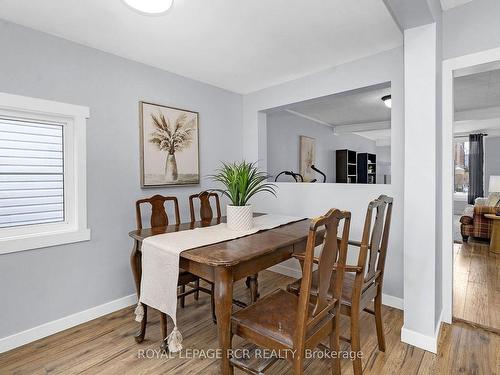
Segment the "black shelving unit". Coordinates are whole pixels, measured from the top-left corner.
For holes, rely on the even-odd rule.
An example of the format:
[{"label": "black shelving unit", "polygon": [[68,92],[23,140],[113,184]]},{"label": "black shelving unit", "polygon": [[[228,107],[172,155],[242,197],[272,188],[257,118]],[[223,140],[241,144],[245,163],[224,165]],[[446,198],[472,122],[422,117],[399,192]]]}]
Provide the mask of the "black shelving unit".
[{"label": "black shelving unit", "polygon": [[357,183],[357,153],[354,151],[345,149],[343,150],[336,150],[336,183]]},{"label": "black shelving unit", "polygon": [[369,153],[357,153],[357,182],[359,183],[372,184],[376,184],[376,170],[377,166],[376,159],[376,155]]}]

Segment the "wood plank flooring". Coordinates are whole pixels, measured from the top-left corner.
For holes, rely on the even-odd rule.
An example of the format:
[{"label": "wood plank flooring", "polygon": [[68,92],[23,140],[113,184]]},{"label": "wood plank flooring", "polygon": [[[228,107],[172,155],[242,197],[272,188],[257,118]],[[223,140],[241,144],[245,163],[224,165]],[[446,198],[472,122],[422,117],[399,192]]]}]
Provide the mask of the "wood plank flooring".
[{"label": "wood plank flooring", "polygon": [[[219,374],[218,359],[182,358],[178,354],[173,358],[167,358],[157,355],[160,337],[159,316],[153,311],[145,342],[136,345],[133,336],[139,326],[133,319],[133,306],[0,355],[0,374],[188,374]],[[378,351],[373,316],[362,313],[361,330],[364,374],[500,374],[500,336],[493,333],[461,324],[447,325],[442,328],[438,356],[400,342],[400,335],[403,319],[402,312],[393,308],[383,307],[387,349],[385,353]],[[216,327],[211,320],[208,296],[201,294],[197,303],[188,296],[185,309],[179,310],[179,323],[184,336],[185,349],[217,349]],[[260,274],[259,281],[263,295],[279,287],[283,287],[292,279],[267,271]],[[329,374],[329,361],[316,359],[306,361],[305,374]],[[273,365],[266,373],[283,375],[291,373],[291,367],[283,361]],[[235,294],[237,299],[248,300],[248,292],[243,283],[237,283]],[[346,359],[342,361],[342,374],[352,374],[351,362]],[[349,336],[346,324],[348,320],[343,318],[343,336]],[[243,374],[240,370],[235,370],[235,374]],[[348,350],[347,344],[343,344],[343,349]]]},{"label": "wood plank flooring", "polygon": [[472,241],[468,243],[454,245],[454,269],[453,292],[453,317],[459,319],[471,322],[500,331],[500,255],[488,251],[490,246],[486,243]]}]

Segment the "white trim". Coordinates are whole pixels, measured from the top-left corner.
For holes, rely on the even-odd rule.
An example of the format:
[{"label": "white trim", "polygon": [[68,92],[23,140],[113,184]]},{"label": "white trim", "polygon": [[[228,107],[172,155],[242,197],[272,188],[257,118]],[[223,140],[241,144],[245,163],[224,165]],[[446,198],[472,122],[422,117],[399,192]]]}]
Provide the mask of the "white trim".
[{"label": "white trim", "polygon": [[98,306],[61,318],[32,328],[0,339],[0,354],[26,344],[54,334],[75,326],[114,312],[137,303],[136,293]]},{"label": "white trim", "polygon": [[453,81],[454,71],[500,60],[500,48],[496,48],[480,52],[454,58],[443,61],[442,78],[442,150],[442,230],[442,271],[443,283],[442,287],[443,303],[442,320],[447,323],[452,324],[453,288],[453,213],[453,130],[454,112],[453,103]]},{"label": "white trim", "polygon": [[34,225],[30,225],[0,229],[0,254],[8,253],[82,241],[90,240],[90,231],[87,227],[86,180],[86,121],[90,113],[89,108],[75,105],[4,93],[0,93],[0,114],[9,117],[52,122],[63,125],[64,143],[64,222]]},{"label": "white trim", "polygon": [[88,107],[58,102],[37,98],[28,97],[0,92],[0,103],[2,103],[2,107],[17,111],[19,110],[23,110],[29,113],[37,112],[41,114],[63,116],[70,118],[73,117],[77,117],[90,118],[90,111]]},{"label": "white trim", "polygon": [[404,310],[404,300],[401,298],[382,293],[382,304],[391,307],[401,310]]},{"label": "white trim", "polygon": [[437,338],[435,335],[434,337],[421,334],[421,333],[408,329],[403,326],[401,330],[401,341],[403,342],[433,353],[437,353]]},{"label": "white trim", "polygon": [[277,264],[267,269],[270,271],[277,273],[297,279],[301,278],[302,277],[302,273],[300,269],[296,268],[288,267],[281,264]]},{"label": "white trim", "polygon": [[[300,269],[285,266],[281,264],[278,264],[269,268],[267,270],[280,274],[298,279],[302,277],[302,273]],[[401,298],[389,295],[382,293],[382,304],[396,309],[403,310],[404,304],[404,300]]]},{"label": "white trim", "polygon": [[10,253],[15,252],[61,245],[64,244],[86,241],[90,240],[91,236],[91,232],[90,229],[85,228],[81,230],[54,231],[43,233],[37,233],[30,235],[21,236],[17,238],[0,239],[0,243],[5,242],[9,246],[8,247],[0,249],[0,254]]},{"label": "white trim", "polygon": [[407,329],[403,325],[401,332],[401,341],[406,343],[423,349],[432,353],[437,354],[439,335],[443,320],[443,311],[442,309],[439,318],[435,328],[434,335],[430,336],[424,335],[415,331]]}]

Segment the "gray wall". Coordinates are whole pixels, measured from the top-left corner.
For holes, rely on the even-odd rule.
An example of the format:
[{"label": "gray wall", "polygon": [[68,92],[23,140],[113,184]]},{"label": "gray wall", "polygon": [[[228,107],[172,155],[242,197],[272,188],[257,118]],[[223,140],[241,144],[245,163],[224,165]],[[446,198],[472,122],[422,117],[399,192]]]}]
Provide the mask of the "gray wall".
[{"label": "gray wall", "polygon": [[[299,136],[304,135],[316,139],[316,167],[324,172],[327,177],[327,182],[335,182],[335,149],[349,149],[354,151],[375,153],[375,142],[355,134],[349,134],[335,135],[332,128],[283,111],[267,114],[267,171],[273,177],[283,170],[292,170],[299,173]],[[281,176],[280,181],[293,181],[289,176]],[[318,181],[322,181],[322,176],[317,174]]]},{"label": "gray wall", "polygon": [[464,5],[453,8],[443,13],[443,58],[446,59],[498,47],[500,46],[500,1],[496,0],[475,0]]},{"label": "gray wall", "polygon": [[489,192],[489,181],[490,175],[500,175],[500,137],[485,137],[485,158],[484,162],[485,164],[484,168],[485,172],[484,176],[485,186],[485,196],[488,196]]},{"label": "gray wall", "polygon": [[143,100],[198,111],[200,115],[200,156],[202,177],[212,173],[221,160],[239,160],[242,156],[241,146],[242,140],[241,125],[242,99],[239,95],[127,60],[12,24],[0,20],[0,91],[89,106],[92,115],[87,124],[87,140],[88,222],[92,232],[92,239],[88,242],[9,254],[0,255],[0,299],[1,303],[0,338],[134,293],[134,288],[128,260],[132,242],[127,233],[134,228],[134,199],[158,193],[179,196],[184,221],[188,220],[187,195],[211,185],[205,179],[200,186],[149,190],[140,190],[139,183],[138,101]]}]

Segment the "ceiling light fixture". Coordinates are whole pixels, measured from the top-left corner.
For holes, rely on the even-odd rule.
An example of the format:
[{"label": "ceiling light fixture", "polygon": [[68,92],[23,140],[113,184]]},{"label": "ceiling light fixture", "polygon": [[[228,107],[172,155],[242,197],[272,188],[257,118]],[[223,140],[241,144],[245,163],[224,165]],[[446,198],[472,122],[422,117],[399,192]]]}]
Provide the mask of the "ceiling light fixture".
[{"label": "ceiling light fixture", "polygon": [[387,96],[383,96],[381,99],[384,103],[387,108],[392,108],[392,102],[391,95],[385,95]]},{"label": "ceiling light fixture", "polygon": [[167,12],[171,8],[173,4],[173,0],[123,0],[128,6],[137,11],[144,14],[149,15],[159,15]]}]

